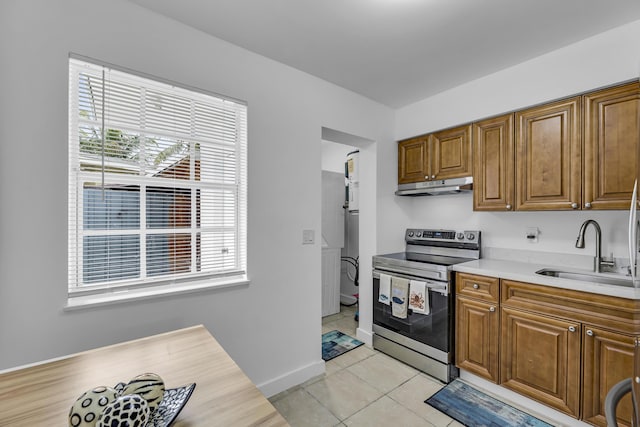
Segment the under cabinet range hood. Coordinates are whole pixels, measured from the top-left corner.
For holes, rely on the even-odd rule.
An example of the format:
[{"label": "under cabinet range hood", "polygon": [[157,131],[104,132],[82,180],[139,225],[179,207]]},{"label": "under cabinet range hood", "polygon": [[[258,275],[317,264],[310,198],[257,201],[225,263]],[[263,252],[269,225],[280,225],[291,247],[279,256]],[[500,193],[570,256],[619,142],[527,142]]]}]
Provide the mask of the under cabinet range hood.
[{"label": "under cabinet range hood", "polygon": [[452,194],[471,191],[473,187],[473,177],[463,177],[441,180],[436,180],[398,185],[398,190],[394,193],[399,196],[420,196],[433,195]]}]

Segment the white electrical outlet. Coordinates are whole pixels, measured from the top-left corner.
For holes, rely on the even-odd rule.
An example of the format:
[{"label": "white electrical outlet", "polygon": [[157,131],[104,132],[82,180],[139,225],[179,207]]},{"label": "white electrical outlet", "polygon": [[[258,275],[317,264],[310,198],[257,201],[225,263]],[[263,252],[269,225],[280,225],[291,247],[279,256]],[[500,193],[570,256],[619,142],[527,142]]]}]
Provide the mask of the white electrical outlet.
[{"label": "white electrical outlet", "polygon": [[315,240],[315,234],[314,230],[303,230],[303,236],[302,243],[305,244],[314,244]]},{"label": "white electrical outlet", "polygon": [[528,242],[533,243],[537,243],[538,241],[538,237],[540,233],[539,229],[536,227],[528,227],[526,230],[526,238]]}]

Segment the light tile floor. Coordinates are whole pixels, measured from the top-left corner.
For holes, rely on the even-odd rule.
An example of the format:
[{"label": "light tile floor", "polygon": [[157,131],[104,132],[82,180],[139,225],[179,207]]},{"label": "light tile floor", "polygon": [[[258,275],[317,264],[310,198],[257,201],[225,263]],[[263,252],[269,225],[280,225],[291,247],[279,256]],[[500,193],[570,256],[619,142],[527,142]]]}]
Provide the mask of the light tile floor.
[{"label": "light tile floor", "polygon": [[[327,362],[325,375],[316,378],[278,394],[269,399],[292,427],[355,426],[392,426],[457,427],[463,425],[426,404],[423,401],[442,388],[444,384],[415,369],[369,347],[361,346]],[[336,329],[355,338],[357,323],[354,319],[355,307],[341,307],[341,313],[323,318],[323,333]]]}]

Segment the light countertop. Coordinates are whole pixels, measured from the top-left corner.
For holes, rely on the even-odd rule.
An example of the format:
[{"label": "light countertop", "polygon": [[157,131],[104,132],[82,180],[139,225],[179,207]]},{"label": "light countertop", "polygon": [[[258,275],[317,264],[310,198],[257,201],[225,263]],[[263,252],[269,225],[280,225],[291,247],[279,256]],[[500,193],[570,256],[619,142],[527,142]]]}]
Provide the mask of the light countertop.
[{"label": "light countertop", "polygon": [[[575,272],[594,274],[592,271],[548,264],[540,264],[518,261],[486,258],[454,265],[453,271],[488,276],[560,288],[631,299],[640,299],[640,289],[629,287],[587,282],[577,280],[558,278],[536,274],[535,272],[544,268],[555,268]],[[602,276],[621,277],[621,275],[602,273]]]}]

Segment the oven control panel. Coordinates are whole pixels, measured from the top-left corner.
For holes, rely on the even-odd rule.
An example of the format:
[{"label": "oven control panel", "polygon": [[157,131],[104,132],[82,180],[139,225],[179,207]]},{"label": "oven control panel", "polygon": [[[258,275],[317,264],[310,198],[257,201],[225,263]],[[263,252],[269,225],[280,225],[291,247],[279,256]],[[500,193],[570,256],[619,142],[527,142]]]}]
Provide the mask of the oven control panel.
[{"label": "oven control panel", "polygon": [[480,238],[480,231],[476,230],[455,230],[433,229],[406,229],[405,241],[409,242],[430,241],[452,242],[467,243],[477,243]]}]

